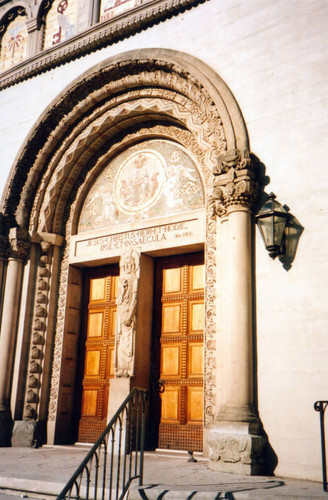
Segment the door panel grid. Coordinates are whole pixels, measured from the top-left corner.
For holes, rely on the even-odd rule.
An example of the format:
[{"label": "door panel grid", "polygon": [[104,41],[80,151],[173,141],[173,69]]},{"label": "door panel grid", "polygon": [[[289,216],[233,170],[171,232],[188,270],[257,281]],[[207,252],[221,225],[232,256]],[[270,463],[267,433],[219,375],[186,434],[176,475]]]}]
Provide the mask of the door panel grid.
[{"label": "door panel grid", "polygon": [[86,283],[89,297],[87,307],[87,315],[84,348],[84,370],[82,384],[82,392],[81,415],[78,431],[78,441],[83,442],[94,442],[105,427],[107,422],[107,412],[110,380],[114,375],[114,356],[116,317],[116,304],[118,273],[118,268],[114,266],[110,268],[89,271]]},{"label": "door panel grid", "polygon": [[157,310],[161,320],[159,325],[160,363],[159,378],[163,381],[165,389],[160,395],[161,401],[158,447],[162,448],[181,449],[197,451],[202,451],[203,419],[203,365],[204,349],[203,345],[204,331],[204,267],[202,254],[194,254],[187,256],[176,257],[169,259],[159,259],[156,270],[156,278],[161,283],[156,287],[161,299],[157,298],[158,306]]}]

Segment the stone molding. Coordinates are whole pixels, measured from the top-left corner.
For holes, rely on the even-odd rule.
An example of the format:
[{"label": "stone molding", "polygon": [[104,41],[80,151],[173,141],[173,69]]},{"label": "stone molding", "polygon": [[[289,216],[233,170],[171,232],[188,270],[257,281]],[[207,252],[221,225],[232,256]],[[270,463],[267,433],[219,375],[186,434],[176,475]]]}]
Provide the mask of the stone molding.
[{"label": "stone molding", "polygon": [[218,164],[213,171],[214,177],[213,190],[210,198],[210,202],[213,216],[217,215],[221,217],[232,211],[237,210],[243,207],[251,212],[256,205],[260,194],[259,177],[257,174],[257,164],[254,159],[251,159],[248,149],[242,152],[237,149],[233,149],[223,153],[219,158]]},{"label": "stone molding", "polygon": [[183,12],[208,0],[153,0],[148,3],[135,8],[131,11],[121,14],[114,20],[99,22],[95,25],[64,42],[58,45],[45,50],[40,53],[33,56],[0,75],[0,89],[8,87],[80,57],[84,56],[104,47],[114,44],[123,39],[151,26],[172,16]]}]

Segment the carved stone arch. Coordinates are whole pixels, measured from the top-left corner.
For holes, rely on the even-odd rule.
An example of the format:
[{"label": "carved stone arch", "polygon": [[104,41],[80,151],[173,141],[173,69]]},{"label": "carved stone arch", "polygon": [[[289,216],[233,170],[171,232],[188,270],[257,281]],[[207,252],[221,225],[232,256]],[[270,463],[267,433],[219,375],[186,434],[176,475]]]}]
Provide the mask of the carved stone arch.
[{"label": "carved stone arch", "polygon": [[[108,60],[89,70],[71,84],[49,105],[32,130],[16,159],[2,201],[2,210],[10,221],[26,228],[45,229],[47,225],[42,216],[51,220],[57,209],[67,198],[69,186],[74,184],[74,177],[83,163],[87,163],[94,152],[112,140],[115,135],[133,124],[148,120],[164,120],[173,122],[192,132],[203,150],[208,152],[207,158],[211,166],[222,150],[237,148],[243,151],[248,148],[247,130],[237,103],[227,86],[208,66],[191,56],[170,50],[145,49],[122,54]],[[78,156],[79,160],[73,172],[69,170],[70,161]],[[111,115],[110,129],[105,118]],[[83,147],[83,159],[79,158]]]}]

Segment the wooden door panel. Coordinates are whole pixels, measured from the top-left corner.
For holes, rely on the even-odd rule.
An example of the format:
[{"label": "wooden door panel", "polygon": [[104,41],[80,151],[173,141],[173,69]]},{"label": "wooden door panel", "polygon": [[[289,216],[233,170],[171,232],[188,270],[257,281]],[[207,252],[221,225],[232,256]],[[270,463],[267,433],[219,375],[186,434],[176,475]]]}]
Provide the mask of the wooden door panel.
[{"label": "wooden door panel", "polygon": [[158,446],[162,448],[171,448],[198,451],[202,451],[203,415],[203,396],[204,348],[203,344],[204,328],[204,267],[202,254],[159,259],[156,265],[156,278],[160,284],[155,286],[158,294],[156,310],[161,321],[158,327],[157,341],[160,346],[159,377],[164,383],[164,392],[160,394],[161,401]]},{"label": "wooden door panel", "polygon": [[181,388],[178,386],[167,386],[165,390],[161,395],[161,420],[166,423],[179,423],[180,419],[181,394]]},{"label": "wooden door panel", "polygon": [[181,278],[182,278],[181,268],[174,268],[172,269],[164,269],[163,274],[163,292],[164,294],[181,292],[182,288],[182,282]]},{"label": "wooden door panel", "polygon": [[203,387],[188,387],[187,392],[187,423],[196,424],[201,423],[203,419]]},{"label": "wooden door panel", "polygon": [[101,366],[101,360],[102,348],[98,349],[94,348],[91,349],[89,348],[86,353],[85,362],[85,372],[84,374],[85,378],[88,377],[98,377],[100,376]]},{"label": "wooden door panel", "polygon": [[204,301],[202,300],[191,300],[189,303],[189,310],[190,326],[189,333],[194,333],[198,332],[203,333],[204,329]]},{"label": "wooden door panel", "polygon": [[118,266],[92,270],[88,272],[85,289],[89,291],[85,308],[87,312],[84,346],[84,366],[82,388],[81,417],[79,423],[78,440],[82,442],[94,442],[105,428],[107,421],[107,411],[110,379],[114,376],[114,354],[116,319],[116,303],[118,276]]},{"label": "wooden door panel", "polygon": [[108,348],[107,359],[107,363],[106,374],[107,378],[112,378],[114,375],[114,365],[115,351],[114,347],[110,347]]},{"label": "wooden door panel", "polygon": [[193,343],[189,342],[188,345],[188,370],[187,377],[202,377],[204,372],[204,348],[201,342],[197,343]]},{"label": "wooden door panel", "polygon": [[104,319],[104,312],[102,311],[90,311],[89,313],[88,322],[87,337],[102,337],[103,335]]},{"label": "wooden door panel", "polygon": [[205,284],[205,274],[204,265],[202,264],[200,265],[191,266],[189,267],[190,279],[189,281],[190,285],[190,291],[196,291],[200,290],[201,292],[204,288]]},{"label": "wooden door panel", "polygon": [[98,301],[101,300],[105,300],[106,292],[106,278],[96,278],[91,280],[90,287],[90,302]]},{"label": "wooden door panel", "polygon": [[162,323],[162,334],[169,333],[180,333],[182,328],[182,303],[167,303],[163,305],[162,318],[163,318]]},{"label": "wooden door panel", "polygon": [[163,378],[172,377],[180,377],[181,375],[180,344],[170,344],[168,345],[162,345],[161,368],[161,375]]},{"label": "wooden door panel", "polygon": [[97,415],[99,395],[99,388],[95,387],[96,388],[91,388],[86,389],[85,388],[83,392],[82,407],[82,412],[81,412],[83,417],[96,417]]}]

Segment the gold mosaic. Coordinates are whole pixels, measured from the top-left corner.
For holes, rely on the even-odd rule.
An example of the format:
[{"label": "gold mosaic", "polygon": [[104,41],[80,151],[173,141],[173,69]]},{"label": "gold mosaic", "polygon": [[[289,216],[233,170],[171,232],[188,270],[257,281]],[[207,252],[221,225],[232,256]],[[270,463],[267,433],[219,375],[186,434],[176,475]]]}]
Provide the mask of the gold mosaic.
[{"label": "gold mosaic", "polygon": [[79,222],[78,232],[108,227],[110,225],[135,222],[139,220],[157,218],[195,210],[204,206],[204,193],[201,178],[193,160],[182,146],[166,140],[153,139],[138,144],[126,150],[113,159],[96,180],[89,191],[83,205]]}]

